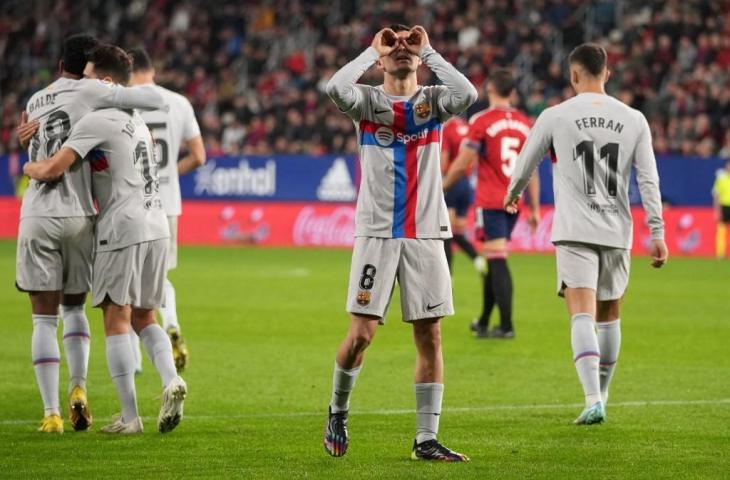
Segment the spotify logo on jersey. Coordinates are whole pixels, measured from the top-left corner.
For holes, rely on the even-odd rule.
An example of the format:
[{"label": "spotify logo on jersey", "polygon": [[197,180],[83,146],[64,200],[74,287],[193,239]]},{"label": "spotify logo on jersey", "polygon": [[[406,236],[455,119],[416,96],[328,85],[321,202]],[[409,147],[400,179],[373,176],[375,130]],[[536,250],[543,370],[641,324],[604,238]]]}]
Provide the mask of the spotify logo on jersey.
[{"label": "spotify logo on jersey", "polygon": [[383,147],[387,147],[391,145],[394,140],[394,136],[393,132],[389,127],[382,126],[376,130],[374,135],[377,143]]}]

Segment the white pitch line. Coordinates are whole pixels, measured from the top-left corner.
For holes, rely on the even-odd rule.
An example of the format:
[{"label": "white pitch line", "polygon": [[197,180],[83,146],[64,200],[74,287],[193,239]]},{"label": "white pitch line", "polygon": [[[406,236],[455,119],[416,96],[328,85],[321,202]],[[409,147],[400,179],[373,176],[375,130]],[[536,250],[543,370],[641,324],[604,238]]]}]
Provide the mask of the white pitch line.
[{"label": "white pitch line", "polygon": [[[443,409],[444,413],[463,413],[514,410],[576,409],[585,406],[577,403],[575,404],[535,404],[491,405],[467,407],[447,407]],[[665,406],[726,405],[730,405],[730,398],[714,400],[666,400],[632,401],[610,403],[609,408],[622,407],[627,408]],[[229,419],[293,417],[319,417],[325,415],[321,412],[281,412],[251,413],[224,415],[186,415],[184,420],[210,420]],[[382,409],[374,410],[353,411],[351,415],[402,415],[415,413],[414,409]],[[0,425],[14,425],[38,423],[38,420],[18,419],[0,420]],[[146,421],[155,420],[157,417],[141,417]]]}]

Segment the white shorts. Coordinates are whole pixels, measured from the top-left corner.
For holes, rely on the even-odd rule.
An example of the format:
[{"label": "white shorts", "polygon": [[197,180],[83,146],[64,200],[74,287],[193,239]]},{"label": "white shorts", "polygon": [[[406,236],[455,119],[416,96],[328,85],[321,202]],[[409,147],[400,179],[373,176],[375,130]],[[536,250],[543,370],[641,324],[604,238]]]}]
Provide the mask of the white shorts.
[{"label": "white shorts", "polygon": [[167,271],[172,270],[176,268],[177,264],[177,260],[178,248],[177,244],[178,230],[178,216],[167,216],[170,234],[168,247],[167,258]]},{"label": "white shorts", "polygon": [[97,252],[95,256],[94,266],[92,306],[98,306],[107,299],[120,306],[129,305],[136,308],[157,309],[164,305],[164,285],[166,270],[166,258],[169,239],[165,238],[132,245],[118,250]]},{"label": "white shorts", "polygon": [[379,317],[379,322],[383,323],[389,307],[396,279],[400,286],[402,319],[409,322],[421,319],[441,317],[454,314],[452,298],[451,280],[442,240],[438,239],[400,239],[365,237],[356,237],[354,245],[349,283],[347,309],[349,313]]},{"label": "white shorts", "polygon": [[607,247],[589,244],[566,242],[558,242],[556,246],[557,277],[558,283],[558,295],[563,296],[564,288],[589,288],[595,290],[597,300],[605,301],[618,299],[623,296],[628,284],[630,265],[630,251],[626,249]]},{"label": "white shorts", "polygon": [[94,244],[94,217],[27,217],[20,220],[17,243],[16,266],[16,285],[19,290],[31,292],[61,291],[67,294],[87,293],[91,289],[92,267],[92,259]]}]

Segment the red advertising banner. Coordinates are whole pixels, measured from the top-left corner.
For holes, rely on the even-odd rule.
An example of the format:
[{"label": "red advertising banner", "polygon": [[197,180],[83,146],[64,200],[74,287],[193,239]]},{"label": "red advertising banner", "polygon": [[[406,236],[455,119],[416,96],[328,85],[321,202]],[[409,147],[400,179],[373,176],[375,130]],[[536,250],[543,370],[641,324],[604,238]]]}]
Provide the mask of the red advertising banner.
[{"label": "red advertising banner", "polygon": [[[354,204],[298,203],[258,203],[229,201],[187,201],[183,204],[184,211],[179,223],[179,241],[183,244],[327,247],[347,248],[352,246],[354,234]],[[716,227],[712,207],[669,207],[664,210],[667,241],[672,256],[713,256],[715,252],[715,237]],[[542,220],[534,235],[522,218],[516,225],[510,250],[520,252],[548,252],[554,249],[549,240],[554,210],[547,206],[542,213]],[[0,197],[0,238],[16,238],[20,203],[14,197]],[[644,211],[637,207],[633,210],[634,218],[634,238],[633,253],[637,255],[645,254],[650,241],[650,233],[644,222]],[[473,227],[469,233],[473,235]]]}]

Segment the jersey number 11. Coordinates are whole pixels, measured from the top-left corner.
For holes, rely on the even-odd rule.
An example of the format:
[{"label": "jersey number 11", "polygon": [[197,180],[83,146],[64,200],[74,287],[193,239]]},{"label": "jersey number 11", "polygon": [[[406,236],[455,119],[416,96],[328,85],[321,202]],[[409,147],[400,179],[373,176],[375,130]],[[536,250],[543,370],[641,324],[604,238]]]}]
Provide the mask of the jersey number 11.
[{"label": "jersey number 11", "polygon": [[[584,182],[586,195],[591,196],[596,196],[595,173],[595,150],[593,141],[581,141],[575,148],[574,161],[582,156],[584,168]],[[619,149],[619,143],[607,143],[598,151],[600,160],[607,158],[607,167],[606,182],[608,195],[611,199],[617,197],[617,176]]]}]

